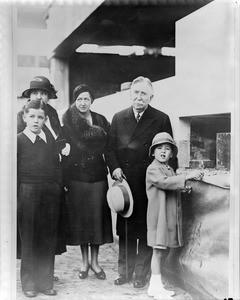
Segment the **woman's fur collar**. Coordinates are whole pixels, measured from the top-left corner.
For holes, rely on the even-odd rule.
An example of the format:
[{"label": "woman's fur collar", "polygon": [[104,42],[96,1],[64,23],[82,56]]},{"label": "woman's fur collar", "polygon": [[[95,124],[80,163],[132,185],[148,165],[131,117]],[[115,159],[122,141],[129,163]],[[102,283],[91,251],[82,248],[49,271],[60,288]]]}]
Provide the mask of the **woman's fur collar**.
[{"label": "woman's fur collar", "polygon": [[105,131],[100,127],[95,125],[91,125],[86,119],[82,117],[75,104],[72,104],[63,116],[63,124],[69,129],[69,133],[73,141],[78,144],[78,147],[81,147],[82,150],[88,147],[88,152],[91,151],[98,152],[99,149],[101,153],[102,152],[106,142],[107,135]]}]

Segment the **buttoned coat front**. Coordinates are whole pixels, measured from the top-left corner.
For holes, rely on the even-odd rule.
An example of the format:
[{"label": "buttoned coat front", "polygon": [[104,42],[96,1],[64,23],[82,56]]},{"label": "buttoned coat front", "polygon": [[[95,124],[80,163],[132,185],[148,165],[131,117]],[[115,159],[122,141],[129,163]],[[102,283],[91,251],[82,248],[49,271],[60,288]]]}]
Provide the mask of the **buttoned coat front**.
[{"label": "buttoned coat front", "polygon": [[[135,118],[132,107],[126,109],[114,115],[111,126],[106,156],[106,160],[112,174],[113,171],[117,168],[121,168],[126,177],[132,193],[134,202],[133,213],[127,220],[128,226],[128,236],[132,238],[146,239],[147,233],[146,219],[147,207],[147,199],[145,182],[146,174],[146,170],[152,160],[148,154],[149,148],[151,145],[153,137],[160,132],[166,132],[172,135],[172,129],[168,115],[150,106],[149,105],[138,123]],[[120,236],[125,236],[125,219],[119,215],[117,217],[117,234]]]},{"label": "buttoned coat front", "polygon": [[182,234],[182,217],[181,196],[179,191],[185,187],[185,175],[176,175],[172,168],[156,160],[155,159],[147,169],[146,176],[146,190],[148,199],[147,220],[147,241],[149,246],[154,246],[158,245],[175,248],[183,245]]}]

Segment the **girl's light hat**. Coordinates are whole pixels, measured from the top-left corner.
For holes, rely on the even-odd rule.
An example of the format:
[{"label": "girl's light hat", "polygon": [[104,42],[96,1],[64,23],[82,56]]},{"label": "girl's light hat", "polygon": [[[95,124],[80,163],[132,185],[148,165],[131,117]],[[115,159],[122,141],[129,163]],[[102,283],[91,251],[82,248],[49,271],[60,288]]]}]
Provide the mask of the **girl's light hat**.
[{"label": "girl's light hat", "polygon": [[124,178],[122,182],[118,180],[115,181],[112,186],[108,189],[107,194],[107,201],[110,208],[113,212],[118,213],[123,217],[127,218],[130,217],[133,211],[133,199],[131,191],[129,186],[126,180]]},{"label": "girl's light hat", "polygon": [[153,153],[154,150],[156,146],[165,143],[167,143],[171,145],[173,154],[173,157],[176,157],[178,152],[178,149],[171,135],[166,132],[163,132],[156,134],[152,141],[152,144],[149,149],[149,157],[152,157]]}]

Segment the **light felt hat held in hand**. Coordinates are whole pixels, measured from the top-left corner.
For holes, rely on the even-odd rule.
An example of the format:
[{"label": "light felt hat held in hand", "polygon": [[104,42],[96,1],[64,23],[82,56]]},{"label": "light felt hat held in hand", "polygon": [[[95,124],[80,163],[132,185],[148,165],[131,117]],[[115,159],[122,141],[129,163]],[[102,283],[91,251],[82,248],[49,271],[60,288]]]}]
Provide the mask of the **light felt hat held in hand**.
[{"label": "light felt hat held in hand", "polygon": [[107,193],[107,198],[108,204],[110,208],[113,212],[118,213],[123,217],[127,218],[130,217],[133,211],[133,199],[131,191],[129,186],[126,180],[124,178],[122,182],[118,181],[117,179],[109,189]]}]

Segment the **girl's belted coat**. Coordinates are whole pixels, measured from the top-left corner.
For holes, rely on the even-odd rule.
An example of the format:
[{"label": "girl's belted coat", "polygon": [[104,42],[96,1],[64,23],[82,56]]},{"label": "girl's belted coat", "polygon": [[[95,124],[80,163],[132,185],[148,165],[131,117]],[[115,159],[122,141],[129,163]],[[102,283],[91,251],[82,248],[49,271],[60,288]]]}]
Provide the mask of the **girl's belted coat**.
[{"label": "girl's belted coat", "polygon": [[178,247],[183,245],[182,232],[182,215],[181,196],[179,191],[185,187],[185,175],[176,175],[172,168],[156,160],[155,159],[147,169],[146,178],[146,190],[148,198],[147,221],[147,239],[148,245],[152,247],[158,245],[164,246],[172,248]]}]

